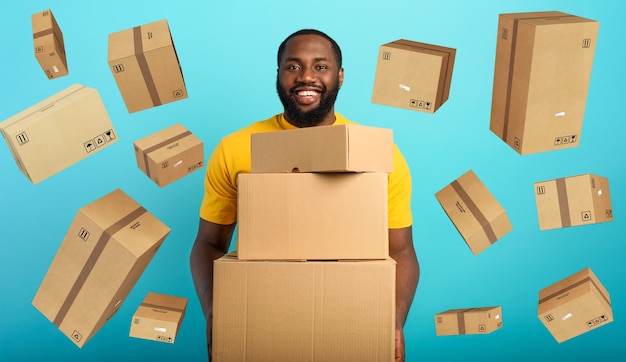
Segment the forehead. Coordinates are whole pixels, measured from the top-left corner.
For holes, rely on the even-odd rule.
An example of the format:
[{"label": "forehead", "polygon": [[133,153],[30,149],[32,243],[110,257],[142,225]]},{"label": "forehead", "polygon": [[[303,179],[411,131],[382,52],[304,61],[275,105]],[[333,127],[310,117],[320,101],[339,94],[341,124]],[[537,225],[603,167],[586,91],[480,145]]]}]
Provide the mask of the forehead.
[{"label": "forehead", "polygon": [[321,36],[313,34],[305,34],[296,36],[288,40],[286,44],[284,53],[281,59],[281,63],[291,59],[298,59],[302,60],[313,59],[327,59],[336,62],[336,60],[332,45],[327,39]]}]

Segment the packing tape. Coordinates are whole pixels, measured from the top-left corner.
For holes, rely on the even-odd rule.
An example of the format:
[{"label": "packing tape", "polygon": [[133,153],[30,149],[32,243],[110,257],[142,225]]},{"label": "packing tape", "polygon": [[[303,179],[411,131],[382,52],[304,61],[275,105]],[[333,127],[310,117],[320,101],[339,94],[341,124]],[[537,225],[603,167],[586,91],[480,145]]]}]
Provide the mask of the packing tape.
[{"label": "packing tape", "polygon": [[37,39],[37,38],[45,36],[51,34],[53,34],[53,29],[51,28],[45,30],[37,32],[38,33],[33,33],[33,39]]},{"label": "packing tape", "polygon": [[573,289],[585,283],[590,282],[593,286],[601,295],[607,304],[611,307],[611,303],[607,295],[605,295],[591,277],[587,277],[583,279],[566,287],[561,289],[556,292],[549,295],[539,300],[539,304],[544,303]]},{"label": "packing tape", "polygon": [[569,204],[568,200],[566,182],[564,178],[556,179],[557,194],[561,219],[561,227],[571,227],[571,222],[569,210]]},{"label": "packing tape", "polygon": [[458,326],[459,334],[466,334],[465,322],[465,318],[464,314],[473,310],[477,310],[481,308],[469,308],[457,312],[457,322]]},{"label": "packing tape", "polygon": [[143,51],[143,45],[141,33],[141,26],[133,28],[133,37],[134,43],[135,53],[138,63],[140,69],[146,86],[148,90],[153,106],[157,106],[162,104],[160,99],[152,76]]},{"label": "packing tape", "polygon": [[178,308],[167,306],[160,305],[148,303],[142,303],[141,302],[140,307],[144,307],[154,309],[169,311],[174,312],[179,312],[181,313],[185,311],[183,308]]},{"label": "packing tape", "polygon": [[53,322],[55,326],[59,327],[63,321],[77,296],[102,253],[112,235],[113,235],[148,211],[141,206],[136,209],[103,231],[102,235],[101,235],[78,276],[61,306]]},{"label": "packing tape", "polygon": [[457,180],[456,180],[451,183],[452,187],[461,199],[466,205],[474,217],[479,223],[482,227],[487,237],[490,244],[497,242],[497,237],[494,231],[486,217],[482,213]]}]

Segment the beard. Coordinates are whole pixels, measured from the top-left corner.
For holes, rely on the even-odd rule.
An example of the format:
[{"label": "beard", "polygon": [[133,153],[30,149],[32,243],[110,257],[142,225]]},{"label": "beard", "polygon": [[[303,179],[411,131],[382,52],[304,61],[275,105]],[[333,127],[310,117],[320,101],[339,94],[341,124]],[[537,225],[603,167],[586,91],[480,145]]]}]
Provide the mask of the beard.
[{"label": "beard", "polygon": [[299,83],[288,91],[281,86],[277,76],[276,86],[278,95],[284,108],[285,117],[289,123],[300,128],[317,126],[321,124],[332,109],[337,97],[339,89],[339,78],[338,76],[333,87],[329,89],[324,86],[321,93],[319,105],[314,109],[304,112],[299,109],[295,100],[290,97],[295,88],[305,85]]}]

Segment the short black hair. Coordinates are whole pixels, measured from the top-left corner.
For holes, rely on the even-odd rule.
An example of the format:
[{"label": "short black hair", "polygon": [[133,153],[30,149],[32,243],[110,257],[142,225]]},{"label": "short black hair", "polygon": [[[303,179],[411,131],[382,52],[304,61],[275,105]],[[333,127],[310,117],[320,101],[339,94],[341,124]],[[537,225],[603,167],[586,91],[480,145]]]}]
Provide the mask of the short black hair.
[{"label": "short black hair", "polygon": [[288,41],[293,38],[300,35],[317,35],[322,37],[328,40],[331,44],[334,53],[337,60],[339,70],[342,66],[342,55],[341,50],[338,44],[329,36],[323,32],[315,29],[302,29],[293,33],[283,40],[279,47],[277,55],[277,63],[280,67],[280,62]]}]

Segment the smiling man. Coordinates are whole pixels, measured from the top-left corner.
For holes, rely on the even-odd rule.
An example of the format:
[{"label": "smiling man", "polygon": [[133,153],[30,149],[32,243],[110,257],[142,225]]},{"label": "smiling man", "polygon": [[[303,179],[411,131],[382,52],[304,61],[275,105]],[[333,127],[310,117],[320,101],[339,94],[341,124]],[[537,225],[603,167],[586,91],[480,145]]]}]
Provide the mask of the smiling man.
[{"label": "smiling man", "polygon": [[[206,329],[209,360],[211,356],[213,286],[213,261],[224,255],[229,249],[237,219],[237,176],[241,173],[249,173],[251,169],[250,134],[255,133],[325,125],[349,124],[353,123],[334,111],[334,104],[344,79],[341,50],[335,41],[327,35],[317,30],[303,29],[290,35],[281,44],[278,51],[277,91],[285,111],[266,120],[260,121],[224,137],[214,150],[208,162],[205,183],[205,193],[200,209],[200,222],[190,257],[191,272],[199,299],[206,318]],[[396,360],[403,361],[405,349],[403,327],[414,296],[419,277],[419,267],[413,245],[411,203],[411,178],[408,166],[400,151],[394,145],[394,170],[389,176],[388,204],[389,218],[389,254],[396,262]]]}]

